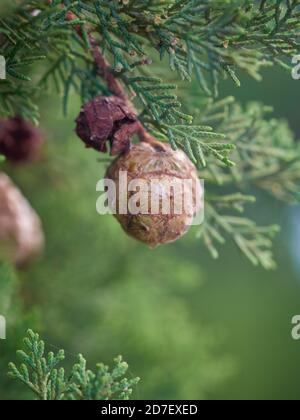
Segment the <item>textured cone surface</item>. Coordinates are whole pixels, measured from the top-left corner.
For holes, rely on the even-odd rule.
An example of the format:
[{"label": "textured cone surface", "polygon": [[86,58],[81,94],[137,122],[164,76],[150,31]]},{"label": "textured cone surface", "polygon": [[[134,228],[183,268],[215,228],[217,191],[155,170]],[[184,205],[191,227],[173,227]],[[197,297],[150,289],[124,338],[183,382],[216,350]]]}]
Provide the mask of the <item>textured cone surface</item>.
[{"label": "textured cone surface", "polygon": [[121,99],[115,96],[105,97],[107,96],[99,96],[84,105],[76,121],[76,133],[87,146],[95,149],[100,152],[107,153],[107,144],[110,144],[110,151],[111,155],[117,155],[129,148],[131,138],[137,130],[137,119],[136,115],[130,107]]},{"label": "textured cone surface", "polygon": [[21,193],[15,186],[7,175],[0,173],[0,256],[8,258],[18,266],[25,265],[38,254],[42,250],[44,243],[44,238],[39,217],[37,215],[28,202]]},{"label": "textured cone surface", "polygon": [[[159,245],[175,241],[187,232],[195,214],[199,209],[195,195],[201,190],[196,168],[182,150],[173,151],[169,145],[158,143],[153,144],[143,143],[133,145],[129,151],[117,159],[107,171],[107,177],[113,180],[117,185],[116,204],[116,217],[125,231],[134,238],[145,243],[154,248]],[[127,214],[121,214],[120,208],[124,208],[124,203],[119,196],[120,187],[119,182],[121,173],[127,172],[128,185],[130,181],[143,180],[147,185],[152,196],[159,201],[159,206],[156,212],[152,211],[150,194],[146,193],[146,198],[140,202],[141,211],[137,214],[132,214],[129,209]],[[165,186],[182,184],[182,181],[187,179],[192,180],[192,185],[190,193],[192,198],[190,207],[187,212],[183,205],[182,211],[179,215],[174,211],[176,202],[183,200],[182,190],[171,189]],[[162,210],[163,197],[170,201],[169,211],[166,215]],[[147,208],[151,210],[150,214],[146,214],[141,203],[147,204]],[[128,192],[128,201],[136,192]],[[125,207],[129,208],[128,203],[125,203]]]}]

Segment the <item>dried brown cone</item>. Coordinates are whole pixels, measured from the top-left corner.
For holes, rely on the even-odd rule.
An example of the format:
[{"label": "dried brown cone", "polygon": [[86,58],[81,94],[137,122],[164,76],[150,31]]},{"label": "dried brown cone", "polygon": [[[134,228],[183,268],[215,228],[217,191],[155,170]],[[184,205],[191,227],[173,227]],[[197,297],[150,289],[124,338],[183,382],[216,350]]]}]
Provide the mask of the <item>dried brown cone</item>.
[{"label": "dried brown cone", "polygon": [[12,182],[8,176],[0,172],[0,257],[9,259],[17,266],[25,266],[41,252],[44,244],[44,237],[40,220],[36,213],[18,189]]},{"label": "dried brown cone", "polygon": [[121,98],[114,96],[107,97],[105,96],[98,96],[83,106],[79,116],[76,121],[77,125],[76,130],[77,135],[83,140],[87,147],[93,148],[100,152],[107,153],[107,143],[110,143],[110,151],[111,155],[117,155],[129,148],[132,136],[137,132],[140,126],[137,120],[137,116],[133,109]]},{"label": "dried brown cone", "polygon": [[[147,143],[143,142],[132,146],[131,149],[117,159],[107,171],[107,177],[115,182],[117,187],[116,206],[117,213],[116,217],[127,234],[144,243],[153,248],[159,245],[175,241],[187,232],[194,216],[200,209],[197,204],[196,195],[201,189],[196,167],[191,162],[182,150],[173,151],[169,145],[164,144],[157,142]],[[119,176],[121,171],[127,171],[128,184],[131,180],[143,179],[150,188],[151,180],[155,179],[157,182],[154,193],[160,202],[159,211],[153,215],[151,210],[147,215],[142,208],[140,214],[130,214],[129,210],[127,214],[120,214],[120,204],[125,205],[119,201]],[[166,192],[165,186],[171,183],[176,183],[186,179],[191,179],[193,182],[192,188],[190,192],[192,197],[190,209],[179,214],[174,213],[174,201],[184,198],[176,196],[174,192]],[[164,195],[169,194],[171,212],[163,215],[161,202]],[[150,198],[148,193],[144,202],[149,203]],[[128,201],[133,193],[128,192]]]},{"label": "dried brown cone", "polygon": [[15,163],[27,163],[36,160],[39,156],[43,142],[43,137],[40,131],[33,125],[30,122],[26,121],[20,117],[15,117],[7,119],[0,119],[0,154],[5,156],[8,161]]}]

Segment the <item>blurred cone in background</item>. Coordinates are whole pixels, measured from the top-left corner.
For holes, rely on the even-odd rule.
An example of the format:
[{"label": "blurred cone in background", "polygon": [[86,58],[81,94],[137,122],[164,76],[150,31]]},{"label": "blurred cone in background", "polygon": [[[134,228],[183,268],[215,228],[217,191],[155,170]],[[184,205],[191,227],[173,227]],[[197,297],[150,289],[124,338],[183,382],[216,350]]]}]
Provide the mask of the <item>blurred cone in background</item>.
[{"label": "blurred cone in background", "polygon": [[8,161],[19,164],[34,161],[39,157],[43,141],[43,137],[41,133],[34,125],[20,117],[16,116],[8,119],[0,119],[0,153],[6,157]]},{"label": "blurred cone in background", "polygon": [[27,265],[30,261],[40,253],[44,244],[44,237],[39,217],[19,190],[5,173],[0,173],[0,257],[6,257],[19,267]]}]

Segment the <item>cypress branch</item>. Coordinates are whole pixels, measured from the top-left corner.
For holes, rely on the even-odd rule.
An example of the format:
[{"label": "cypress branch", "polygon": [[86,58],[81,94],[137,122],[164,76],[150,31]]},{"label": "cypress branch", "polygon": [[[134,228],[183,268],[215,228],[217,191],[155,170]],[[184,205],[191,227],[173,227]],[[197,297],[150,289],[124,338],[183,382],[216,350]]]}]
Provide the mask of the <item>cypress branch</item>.
[{"label": "cypress branch", "polygon": [[[290,57],[300,53],[300,19],[299,0],[22,0],[21,2],[6,2],[0,22],[0,54],[7,59],[7,80],[0,83],[0,114],[5,117],[18,114],[37,123],[39,118],[37,103],[41,94],[53,87],[62,95],[64,112],[67,113],[70,95],[75,93],[85,103],[96,96],[114,94],[127,100],[132,97],[139,117],[139,135],[142,141],[153,141],[152,136],[169,142],[173,148],[182,147],[197,166],[207,185],[213,184],[219,187],[229,185],[240,191],[252,184],[270,193],[277,198],[288,201],[299,201],[300,159],[299,148],[286,123],[268,117],[269,108],[252,103],[244,109],[232,97],[218,100],[219,81],[228,77],[240,87],[240,74],[244,71],[257,80],[261,80],[261,68],[274,65],[290,71]],[[225,230],[252,261],[268,267],[273,266],[269,253],[269,242],[262,240],[262,235],[273,236],[249,224],[246,243],[236,232],[241,221],[225,217]],[[177,73],[182,79],[189,81],[195,77],[199,84],[196,100],[185,101]],[[224,220],[224,216],[218,216],[218,202],[208,203],[213,223]],[[220,239],[215,227],[204,227],[204,241],[210,245],[211,239],[205,229]],[[169,68],[174,74],[172,79],[156,66],[157,57],[161,59],[168,72]],[[268,249],[263,260],[257,254],[255,246],[263,243]],[[259,242],[254,246],[248,235]],[[196,92],[188,90],[190,100]],[[237,204],[230,209],[234,211],[240,206]]]}]

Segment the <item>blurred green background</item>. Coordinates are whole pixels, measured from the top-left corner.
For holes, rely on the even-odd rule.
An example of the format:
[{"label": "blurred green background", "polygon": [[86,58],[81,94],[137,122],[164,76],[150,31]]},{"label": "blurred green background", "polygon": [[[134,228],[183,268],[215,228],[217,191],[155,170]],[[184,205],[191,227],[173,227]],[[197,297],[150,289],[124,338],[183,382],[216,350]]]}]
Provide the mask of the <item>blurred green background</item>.
[{"label": "blurred green background", "polygon": [[[74,133],[74,121],[80,106],[74,97],[68,118],[63,117],[59,100],[47,96],[42,103],[42,125],[47,141],[42,161],[35,165],[19,169],[6,166],[7,170],[41,216],[46,234],[47,244],[44,255],[29,271],[21,273],[21,295],[28,311],[35,307],[39,313],[38,325],[53,349],[60,346],[66,349],[70,362],[74,362],[74,353],[83,352],[91,365],[99,361],[110,363],[113,357],[121,353],[130,365],[130,374],[140,376],[142,380],[133,397],[141,399],[300,399],[300,343],[291,339],[291,318],[300,312],[300,291],[299,258],[300,232],[297,243],[296,229],[300,222],[300,208],[292,208],[260,194],[257,203],[250,211],[260,223],[276,222],[282,225],[282,233],[277,239],[275,250],[279,266],[277,271],[269,272],[253,267],[230,242],[224,246],[219,261],[213,261],[191,230],[184,239],[170,245],[151,250],[127,237],[113,218],[97,215],[95,208],[97,194],[95,190],[96,182],[103,176],[105,164],[98,162],[96,153],[85,149]],[[300,82],[293,81],[289,74],[267,70],[262,84],[245,78],[240,89],[236,88],[229,82],[225,82],[221,90],[222,96],[233,95],[242,101],[258,100],[275,107],[275,116],[287,119],[300,139],[299,99]],[[27,396],[5,379],[6,361],[15,359],[12,342],[17,345],[20,330],[8,329],[8,340],[1,342],[0,377],[0,399]]]}]

